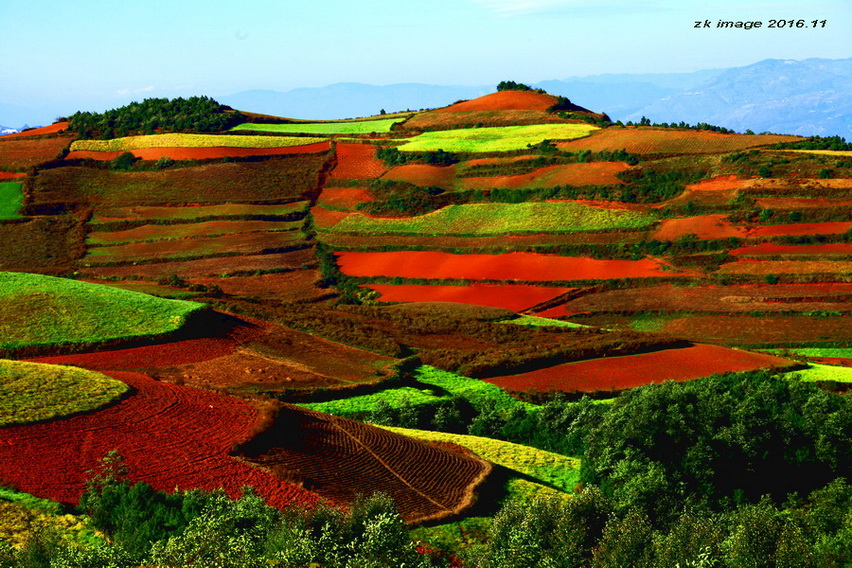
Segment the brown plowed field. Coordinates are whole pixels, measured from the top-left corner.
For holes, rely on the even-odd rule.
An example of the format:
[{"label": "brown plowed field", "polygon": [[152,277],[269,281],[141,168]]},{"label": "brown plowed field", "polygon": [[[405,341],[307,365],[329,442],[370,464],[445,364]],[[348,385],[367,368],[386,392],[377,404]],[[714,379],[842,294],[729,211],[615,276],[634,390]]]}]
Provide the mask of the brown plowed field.
[{"label": "brown plowed field", "polygon": [[348,216],[351,213],[342,211],[334,211],[315,206],[311,208],[310,212],[315,226],[321,228],[327,228],[332,227]]},{"label": "brown plowed field", "polygon": [[150,259],[167,260],[185,257],[196,257],[223,254],[255,254],[296,245],[302,242],[302,237],[294,231],[279,233],[247,233],[228,235],[217,237],[184,239],[90,248],[89,253],[83,260],[84,264],[98,264],[136,261]]},{"label": "brown plowed field", "polygon": [[450,189],[453,185],[455,178],[455,170],[454,166],[438,166],[422,164],[408,164],[394,167],[382,176],[382,179],[405,182],[424,187],[432,186]]},{"label": "brown plowed field", "polygon": [[778,198],[756,198],[755,201],[758,206],[762,208],[777,210],[802,209],[815,208],[844,207],[852,206],[852,200],[821,198],[776,197]]},{"label": "brown plowed field", "polygon": [[662,207],[669,204],[685,203],[691,201],[706,205],[725,205],[738,196],[739,191],[745,187],[752,180],[740,179],[735,175],[723,175],[688,185],[682,194],[656,207]]},{"label": "brown plowed field", "polygon": [[852,342],[852,327],[850,317],[774,316],[751,317],[744,316],[691,316],[671,319],[662,326],[660,332],[695,341],[704,341],[734,345],[770,345],[779,347],[793,343],[811,343],[817,345],[821,342]]},{"label": "brown plowed field", "polygon": [[566,312],[619,313],[656,312],[732,312],[736,313],[798,311],[837,310],[852,301],[852,284],[827,284],[769,284],[682,286],[665,285],[643,288],[607,290],[579,297],[564,304],[562,315]]},{"label": "brown plowed field", "polygon": [[733,225],[727,218],[727,214],[714,214],[683,218],[663,219],[656,230],[650,238],[662,241],[673,241],[688,234],[694,234],[700,239],[723,239],[731,237],[741,238],[746,236],[744,228]]},{"label": "brown plowed field", "polygon": [[719,274],[762,275],[808,274],[820,274],[831,275],[841,278],[848,278],[852,273],[852,261],[841,261],[819,260],[810,261],[762,260],[743,259],[732,263],[723,264],[719,269]]},{"label": "brown plowed field", "polygon": [[527,91],[511,91],[500,91],[470,100],[454,104],[437,110],[436,112],[490,111],[495,110],[532,110],[545,111],[557,102],[556,96]]},{"label": "brown plowed field", "polygon": [[337,210],[354,210],[358,204],[375,200],[364,188],[352,187],[347,188],[325,187],[322,191],[318,200],[318,204],[325,208],[329,208]]},{"label": "brown plowed field", "polygon": [[376,491],[386,492],[393,498],[403,518],[409,522],[437,519],[457,513],[472,503],[475,489],[491,471],[491,466],[477,457],[454,452],[400,435],[389,436],[390,432],[347,419],[332,417],[301,408],[287,406],[290,411],[262,440],[246,449],[245,460],[256,464],[282,478],[303,481],[306,488],[338,502],[351,502],[358,493],[368,495]]},{"label": "brown plowed field", "polygon": [[571,288],[542,287],[523,285],[496,285],[474,284],[466,286],[399,285],[390,285],[374,284],[366,287],[381,293],[380,301],[390,302],[451,302],[505,308],[515,311],[519,311],[533,306],[571,290]]},{"label": "brown plowed field", "polygon": [[225,294],[249,298],[276,300],[284,302],[307,302],[317,300],[328,295],[331,291],[318,288],[315,284],[322,278],[317,270],[296,270],[282,273],[274,273],[252,276],[240,276],[221,278],[193,278],[190,282],[207,285],[218,285]]},{"label": "brown plowed field", "polygon": [[314,262],[313,252],[310,248],[285,253],[221,257],[186,261],[161,262],[147,264],[106,267],[81,267],[80,271],[86,274],[105,277],[114,276],[122,278],[135,276],[154,280],[174,274],[184,277],[193,278],[213,277],[240,271],[251,272],[259,270],[292,269],[300,268],[304,264]]},{"label": "brown plowed field", "polygon": [[88,234],[87,243],[92,244],[111,244],[174,239],[244,233],[293,230],[300,226],[302,222],[256,221],[216,221],[163,225],[145,225],[128,230],[109,232],[101,232],[93,231]]},{"label": "brown plowed field", "polygon": [[92,218],[92,223],[104,223],[114,221],[164,220],[181,220],[192,221],[196,219],[210,217],[263,216],[279,216],[288,215],[303,209],[308,202],[303,201],[278,205],[262,205],[231,203],[215,205],[174,206],[168,207],[148,206],[104,207],[97,209]]},{"label": "brown plowed field", "polygon": [[331,173],[332,179],[370,179],[380,177],[387,169],[380,160],[375,157],[376,147],[370,144],[336,143],[336,150],[338,163]]},{"label": "brown plowed field", "polygon": [[21,138],[51,134],[59,133],[67,128],[69,123],[63,121],[39,128],[32,129],[21,132],[0,136],[0,141],[8,139]]},{"label": "brown plowed field", "polygon": [[841,234],[852,230],[852,222],[825,222],[821,223],[784,224],[776,225],[756,226],[748,228],[747,235],[750,238],[770,237],[779,236],[795,236],[829,234]]},{"label": "brown plowed field", "polygon": [[124,457],[132,481],[143,481],[162,491],[198,488],[208,490],[222,488],[231,496],[239,495],[241,486],[251,485],[273,505],[281,507],[294,502],[316,503],[317,495],[228,456],[231,444],[248,436],[258,420],[256,409],[241,400],[191,388],[155,381],[145,375],[115,371],[110,375],[129,384],[136,391],[131,396],[112,406],[93,413],[46,423],[2,429],[4,443],[0,445],[0,477],[20,490],[64,503],[76,503],[85,487],[86,471],[93,468],[111,450],[116,450]]},{"label": "brown plowed field", "polygon": [[617,244],[621,243],[630,244],[647,239],[648,233],[635,231],[628,233],[585,233],[563,234],[512,235],[482,237],[440,236],[392,236],[370,235],[348,235],[328,233],[319,233],[318,238],[323,242],[340,247],[365,248],[416,246],[432,249],[448,248],[453,249],[470,249],[475,250],[492,247],[502,252],[516,248],[522,248],[536,245]]},{"label": "brown plowed field", "polygon": [[753,246],[734,249],[728,252],[732,255],[746,257],[753,256],[767,256],[776,255],[780,256],[795,255],[852,255],[852,244],[848,243],[836,243],[834,244],[808,245],[784,245],[764,244]]},{"label": "brown plowed field", "polygon": [[558,281],[673,276],[682,274],[663,271],[659,263],[649,259],[633,260],[601,260],[583,257],[567,257],[524,252],[517,252],[500,255],[488,255],[480,254],[460,255],[430,251],[412,251],[406,252],[363,253],[338,253],[337,258],[341,271],[351,276],[378,276],[433,279],[450,278],[480,280]]},{"label": "brown plowed field", "polygon": [[566,185],[580,186],[585,185],[613,185],[624,184],[614,175],[630,168],[626,163],[618,162],[593,162],[550,166],[542,168],[528,174],[509,176],[480,177],[462,178],[459,183],[466,189],[511,188],[529,187],[533,188]]},{"label": "brown plowed field", "polygon": [[[163,157],[168,157],[174,160],[195,160],[218,159],[228,157],[242,157],[326,152],[330,149],[330,142],[326,141],[312,144],[274,148],[242,148],[220,147],[199,148],[171,147],[134,149],[130,151],[134,156],[143,160],[157,160]],[[79,150],[70,152],[65,159],[92,159],[100,161],[110,161],[124,152],[103,152]]]},{"label": "brown plowed field", "polygon": [[64,136],[49,138],[18,138],[6,139],[10,136],[1,136],[0,141],[0,169],[9,170],[24,169],[55,159],[61,150],[70,145],[72,138]]},{"label": "brown plowed field", "polygon": [[168,376],[182,379],[188,382],[205,386],[238,387],[245,386],[264,389],[338,387],[377,382],[387,378],[392,374],[391,365],[397,360],[276,325],[267,325],[263,333],[228,353],[221,356],[179,366],[170,371]]},{"label": "brown plowed field", "polygon": [[630,153],[637,154],[703,154],[740,151],[749,148],[799,140],[797,136],[724,134],[710,131],[663,129],[636,127],[611,127],[594,132],[590,136],[572,141],[556,143],[560,150],[574,151],[587,150],[596,151],[614,151],[623,149]]},{"label": "brown plowed field", "polygon": [[691,380],[717,373],[742,371],[772,367],[787,367],[793,365],[792,361],[778,357],[736,350],[718,346],[700,344],[685,348],[662,350],[643,354],[596,359],[565,364],[517,375],[509,375],[485,380],[510,391],[551,391],[574,392],[616,391],[669,380],[682,381]]}]

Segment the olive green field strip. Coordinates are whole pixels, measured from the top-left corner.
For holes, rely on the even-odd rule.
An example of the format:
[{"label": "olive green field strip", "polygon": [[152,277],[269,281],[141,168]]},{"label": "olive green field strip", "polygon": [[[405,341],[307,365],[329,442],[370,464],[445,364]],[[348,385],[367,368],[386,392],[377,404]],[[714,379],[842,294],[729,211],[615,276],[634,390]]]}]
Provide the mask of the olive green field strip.
[{"label": "olive green field strip", "polygon": [[638,230],[649,226],[657,220],[653,215],[639,212],[598,208],[570,202],[529,202],[514,204],[474,204],[452,205],[424,215],[407,218],[370,217],[361,213],[351,213],[332,226],[325,227],[318,223],[316,229],[327,232],[378,235],[491,235],[537,233],[562,233],[589,232],[607,230]]},{"label": "olive green field strip", "polygon": [[0,221],[7,219],[13,219],[20,218],[19,212],[23,204],[22,184],[18,182],[0,182]]},{"label": "olive green field strip", "polygon": [[534,124],[536,125],[471,128],[453,130],[426,132],[412,138],[403,140],[398,149],[403,152],[443,150],[449,152],[501,152],[521,150],[546,140],[571,140],[587,136],[599,128],[585,124]]},{"label": "olive green field strip", "polygon": [[272,148],[305,145],[324,141],[326,138],[312,137],[298,137],[226,135],[191,134],[175,133],[124,137],[107,140],[77,140],[71,144],[71,151],[86,151],[117,152],[148,148],[201,148],[222,147],[245,148]]},{"label": "olive green field strip", "polygon": [[201,258],[207,256],[221,256],[251,254],[260,254],[268,252],[282,252],[305,246],[303,234],[298,231],[283,232],[241,233],[210,237],[179,239],[108,246],[93,247],[89,249],[87,255],[82,261],[83,265],[114,264],[150,260],[173,260]]},{"label": "olive green field strip", "polygon": [[275,124],[249,123],[243,124],[233,127],[230,131],[253,131],[277,133],[294,133],[328,135],[341,134],[352,135],[389,132],[393,124],[402,119],[396,118],[387,119],[343,122],[325,122],[303,123]]},{"label": "olive green field strip", "polygon": [[271,233],[295,231],[302,227],[303,221],[284,222],[270,221],[217,221],[163,225],[145,225],[122,231],[104,232],[90,232],[86,240],[86,245],[116,245],[130,243],[150,242],[188,238],[199,238],[219,236],[229,234],[266,232]]},{"label": "olive green field strip", "polygon": [[6,360],[0,359],[0,428],[7,426],[26,424],[60,418],[100,408],[121,398],[130,389],[125,383],[88,370],[73,367]]},{"label": "olive green field strip", "polygon": [[90,221],[90,226],[120,222],[174,222],[183,221],[190,222],[204,220],[239,218],[249,219],[254,218],[266,219],[278,217],[288,217],[307,211],[309,201],[299,201],[280,205],[263,205],[232,203],[218,205],[175,207],[139,206],[100,208],[95,211]]},{"label": "olive green field strip", "polygon": [[0,272],[0,349],[41,348],[68,346],[93,345],[113,341],[166,336],[181,329],[191,314],[207,309],[204,304],[174,300],[165,300],[144,294],[63,278],[23,273]]}]

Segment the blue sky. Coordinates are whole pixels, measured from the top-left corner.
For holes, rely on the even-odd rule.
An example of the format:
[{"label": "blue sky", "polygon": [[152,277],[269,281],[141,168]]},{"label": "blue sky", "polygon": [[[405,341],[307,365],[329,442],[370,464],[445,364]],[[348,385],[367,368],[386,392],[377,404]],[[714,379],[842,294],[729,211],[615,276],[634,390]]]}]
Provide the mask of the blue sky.
[{"label": "blue sky", "polygon": [[[677,72],[746,65],[765,59],[845,58],[852,56],[852,2],[848,0],[773,1],[685,0],[245,0],[240,2],[213,0],[0,0],[0,70],[0,125],[4,104],[35,108],[95,109],[153,96],[226,95],[249,89],[285,90],[344,82],[359,82],[381,85],[405,82],[457,85],[495,84],[504,79],[528,82],[604,73]],[[828,20],[825,29],[780,29],[738,30],[694,29],[694,20],[733,20],[793,19]]]}]

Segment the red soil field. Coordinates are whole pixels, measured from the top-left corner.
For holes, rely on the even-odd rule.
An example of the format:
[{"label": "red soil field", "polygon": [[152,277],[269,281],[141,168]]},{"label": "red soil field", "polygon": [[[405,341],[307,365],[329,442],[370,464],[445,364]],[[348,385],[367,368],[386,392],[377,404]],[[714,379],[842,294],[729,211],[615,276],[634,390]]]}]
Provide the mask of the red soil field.
[{"label": "red soil field", "polygon": [[734,249],[728,252],[732,255],[739,256],[789,255],[852,255],[852,244],[848,243],[837,243],[835,244],[807,245],[784,245],[764,244],[753,246]]},{"label": "red soil field", "polygon": [[296,302],[315,301],[329,295],[330,291],[317,288],[316,283],[322,278],[317,270],[296,270],[290,272],[266,274],[254,276],[239,276],[223,278],[191,278],[191,283],[219,286],[225,294],[244,297],[287,302]]},{"label": "red soil field", "polygon": [[520,155],[522,156],[517,156],[505,158],[478,158],[462,162],[457,166],[462,167],[468,167],[484,165],[499,164],[506,164],[521,161],[533,160],[539,157],[535,155]]},{"label": "red soil field", "polygon": [[751,238],[763,237],[784,236],[821,235],[822,234],[840,234],[848,232],[852,227],[852,222],[825,222],[819,223],[786,224],[759,226],[749,228],[746,235]]},{"label": "red soil field", "polygon": [[717,373],[744,371],[762,368],[791,366],[793,362],[783,358],[741,351],[713,345],[698,344],[687,348],[669,349],[636,355],[603,358],[565,364],[517,375],[509,375],[485,380],[510,391],[527,391],[531,390],[573,392],[616,391],[669,380],[682,381],[691,380]]},{"label": "red soil field", "polygon": [[337,166],[331,171],[331,179],[370,179],[380,177],[387,169],[380,160],[375,157],[376,147],[370,144],[336,143],[335,147],[338,160]]},{"label": "red soil field", "polygon": [[736,315],[727,316],[715,315],[699,315],[674,318],[665,322],[660,332],[694,341],[703,341],[733,345],[755,345],[781,347],[791,344],[808,343],[815,346],[824,341],[843,342],[852,341],[852,328],[849,317],[835,317],[789,316],[771,314],[758,316]]},{"label": "red soil field", "polygon": [[0,180],[5,180],[21,178],[27,176],[25,175],[27,174],[23,173],[0,172]]},{"label": "red soil field", "polygon": [[528,174],[509,176],[475,177],[459,179],[463,187],[469,189],[540,187],[550,187],[558,185],[615,185],[624,183],[614,175],[629,168],[626,163],[618,162],[593,162],[550,166],[538,169]]},{"label": "red soil field", "polygon": [[520,311],[533,306],[571,290],[571,288],[544,287],[520,285],[496,285],[474,284],[466,286],[399,285],[390,285],[374,284],[365,287],[381,293],[380,301],[390,302],[451,302],[505,308],[515,311]]},{"label": "red soil field", "polygon": [[844,367],[852,367],[852,359],[848,358],[817,357],[809,357],[808,359],[813,362],[822,364],[839,366]]},{"label": "red soil field", "polygon": [[438,112],[488,111],[495,110],[536,110],[543,111],[554,105],[557,101],[555,96],[528,91],[500,91],[494,93],[452,105],[438,110]]},{"label": "red soil field", "polygon": [[60,151],[70,145],[72,138],[65,136],[46,138],[11,138],[3,135],[0,139],[0,169],[10,170],[15,169],[25,169],[56,158]]},{"label": "red soil field", "polygon": [[410,236],[350,235],[327,233],[319,233],[318,238],[323,242],[340,247],[355,248],[390,246],[416,246],[428,249],[486,249],[493,246],[503,253],[506,249],[521,248],[536,245],[590,244],[631,244],[647,238],[647,233],[637,231],[628,233],[584,233],[562,234],[506,235],[483,237],[443,236]]},{"label": "red soil field", "polygon": [[4,428],[0,454],[0,478],[22,491],[68,504],[76,504],[85,487],[86,471],[93,468],[111,450],[116,450],[124,457],[132,481],[143,481],[162,491],[198,488],[208,490],[222,488],[231,496],[239,496],[242,485],[251,485],[273,505],[281,507],[294,502],[315,503],[319,496],[228,456],[232,444],[249,436],[258,419],[258,411],[245,401],[213,393],[156,381],[142,374],[113,371],[110,375],[129,384],[136,392],[113,406],[92,413],[46,423]]},{"label": "red soil field", "polygon": [[324,207],[329,207],[333,209],[354,210],[358,204],[376,200],[363,188],[354,187],[348,188],[324,187],[318,201],[319,204]]},{"label": "red soil field", "polygon": [[146,243],[135,243],[105,247],[89,248],[89,254],[83,259],[83,263],[96,264],[137,261],[147,259],[177,259],[181,257],[204,256],[211,256],[223,254],[256,254],[296,245],[301,242],[301,237],[293,231],[278,233],[246,233],[230,234],[216,237],[179,239]]},{"label": "red soil field", "polygon": [[651,259],[633,260],[601,260],[583,257],[569,257],[523,252],[519,252],[497,255],[477,254],[461,255],[430,251],[405,251],[374,253],[346,252],[337,254],[337,260],[342,272],[354,276],[379,276],[413,278],[451,278],[480,280],[563,281],[593,279],[606,279],[675,276],[683,274],[663,271],[659,263]]},{"label": "red soil field", "polygon": [[124,278],[135,276],[154,280],[174,274],[185,277],[213,277],[240,271],[251,272],[259,270],[291,269],[300,268],[303,264],[315,262],[311,248],[284,253],[260,255],[249,255],[222,257],[182,261],[163,262],[135,265],[100,267],[79,267],[81,273],[104,277],[114,276]]},{"label": "red soil field", "polygon": [[[319,153],[328,151],[330,147],[330,142],[326,141],[313,144],[272,148],[241,148],[221,147],[199,148],[182,148],[172,147],[136,149],[129,151],[135,156],[144,160],[156,160],[162,157],[168,157],[174,160],[195,160],[216,159],[228,157],[240,157],[308,153]],[[124,152],[104,152],[79,150],[70,152],[65,159],[92,159],[102,161],[110,161]]]},{"label": "red soil field", "polygon": [[328,228],[334,226],[349,215],[349,212],[341,211],[334,211],[326,209],[322,207],[312,207],[310,211],[314,222],[315,226],[321,228]]},{"label": "red soil field", "polygon": [[622,149],[635,154],[699,154],[736,151],[754,147],[799,140],[797,136],[724,134],[710,131],[683,130],[634,127],[621,128],[611,127],[594,132],[590,136],[573,141],[556,143],[557,147],[562,150],[573,151],[588,149],[596,152],[605,150],[614,151]]},{"label": "red soil field", "polygon": [[42,135],[58,133],[64,130],[68,127],[69,122],[59,122],[54,124],[17,133],[0,136],[0,140],[15,138],[38,136]]},{"label": "red soil field", "polygon": [[727,214],[714,214],[683,218],[665,219],[661,220],[658,228],[650,238],[663,241],[673,241],[687,234],[694,234],[700,239],[722,239],[730,237],[741,238],[745,236],[745,230],[741,227],[736,226],[727,220]]},{"label": "red soil field", "polygon": [[422,164],[410,164],[394,167],[382,176],[382,179],[406,182],[421,186],[434,186],[446,189],[451,188],[455,179],[455,168],[452,166],[438,166]]}]

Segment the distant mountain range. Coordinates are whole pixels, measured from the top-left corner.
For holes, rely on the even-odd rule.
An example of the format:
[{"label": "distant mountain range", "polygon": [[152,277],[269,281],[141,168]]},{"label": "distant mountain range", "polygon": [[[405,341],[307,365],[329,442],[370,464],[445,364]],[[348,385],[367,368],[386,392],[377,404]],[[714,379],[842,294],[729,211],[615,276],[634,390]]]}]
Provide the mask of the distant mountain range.
[{"label": "distant mountain range", "polygon": [[12,128],[0,125],[0,135],[10,134],[19,132],[19,130],[15,128]]},{"label": "distant mountain range", "polygon": [[[852,58],[847,59],[766,60],[744,67],[671,74],[611,74],[543,81],[532,85],[554,94],[568,97],[574,103],[598,112],[606,112],[613,120],[638,121],[643,115],[655,122],[706,122],[738,131],[771,132],[821,136],[839,135],[852,140]],[[261,90],[245,91],[217,99],[235,108],[293,118],[330,119],[375,115],[383,109],[388,112],[445,106],[457,100],[473,98],[493,91],[496,86],[443,86],[420,84],[398,84],[379,86],[356,83],[340,83],[318,88],[302,88],[284,92]]]}]

